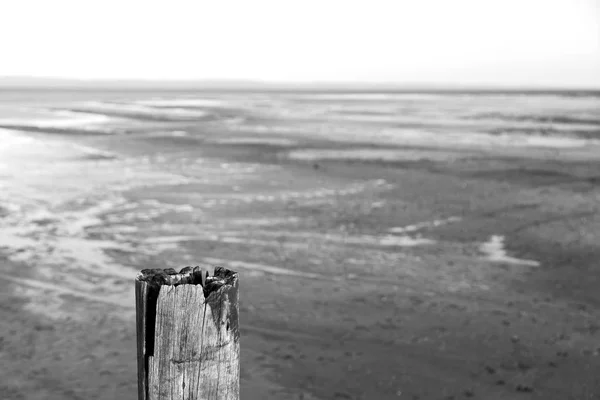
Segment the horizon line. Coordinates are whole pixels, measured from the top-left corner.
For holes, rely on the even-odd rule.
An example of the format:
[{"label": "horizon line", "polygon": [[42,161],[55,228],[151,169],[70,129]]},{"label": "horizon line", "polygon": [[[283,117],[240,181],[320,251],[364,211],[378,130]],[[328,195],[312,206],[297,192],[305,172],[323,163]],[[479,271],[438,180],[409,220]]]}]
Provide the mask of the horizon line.
[{"label": "horizon line", "polygon": [[292,89],[305,88],[316,89],[320,88],[355,89],[383,89],[387,86],[389,90],[399,89],[416,90],[465,90],[548,91],[600,91],[600,84],[587,86],[576,85],[536,84],[510,83],[511,84],[486,83],[417,82],[403,81],[337,81],[325,80],[303,81],[275,81],[255,79],[215,78],[186,78],[182,79],[148,78],[90,78],[16,75],[0,75],[0,88],[25,89],[65,88],[76,89],[98,88],[93,85],[102,85],[106,88],[111,85],[143,85],[137,88],[158,89],[166,89],[170,86],[174,89],[183,89],[178,85],[197,85],[201,87],[190,87],[189,90],[200,89],[233,89],[237,88],[242,89],[263,88],[284,89],[288,88]]}]

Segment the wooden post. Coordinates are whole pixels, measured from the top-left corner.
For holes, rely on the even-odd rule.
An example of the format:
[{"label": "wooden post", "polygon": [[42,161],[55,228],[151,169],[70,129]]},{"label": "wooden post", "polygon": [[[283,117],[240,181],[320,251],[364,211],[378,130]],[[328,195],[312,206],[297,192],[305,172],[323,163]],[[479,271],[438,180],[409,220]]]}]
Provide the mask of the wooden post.
[{"label": "wooden post", "polygon": [[138,400],[239,400],[239,374],[238,273],[217,266],[210,276],[210,268],[186,267],[178,273],[173,269],[154,269],[141,271],[135,280],[138,366]]}]

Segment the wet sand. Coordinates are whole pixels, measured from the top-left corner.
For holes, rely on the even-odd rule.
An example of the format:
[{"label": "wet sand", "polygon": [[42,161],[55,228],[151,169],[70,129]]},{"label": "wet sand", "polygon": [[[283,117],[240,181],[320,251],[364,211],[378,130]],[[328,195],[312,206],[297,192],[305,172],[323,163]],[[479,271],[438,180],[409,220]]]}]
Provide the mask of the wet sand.
[{"label": "wet sand", "polygon": [[[86,160],[87,172],[53,195],[61,199],[49,214],[25,214],[0,209],[3,220],[23,221],[1,231],[3,243],[13,243],[0,254],[5,279],[0,284],[0,363],[0,391],[6,399],[132,399],[136,397],[136,372],[133,277],[139,268],[177,268],[203,261],[240,271],[242,399],[518,399],[596,399],[600,393],[599,255],[600,157],[594,148],[553,151],[543,148],[466,149],[446,146],[370,146],[312,139],[304,136],[244,133],[225,138],[216,131],[199,130],[178,122],[170,130],[148,134],[67,136],[71,142],[105,156]],[[90,189],[106,188],[102,202],[77,204],[78,193],[93,179],[99,180]],[[147,171],[144,165],[162,171],[160,176]],[[66,136],[58,131],[54,136],[59,144]],[[106,183],[102,177],[120,175]]]}]

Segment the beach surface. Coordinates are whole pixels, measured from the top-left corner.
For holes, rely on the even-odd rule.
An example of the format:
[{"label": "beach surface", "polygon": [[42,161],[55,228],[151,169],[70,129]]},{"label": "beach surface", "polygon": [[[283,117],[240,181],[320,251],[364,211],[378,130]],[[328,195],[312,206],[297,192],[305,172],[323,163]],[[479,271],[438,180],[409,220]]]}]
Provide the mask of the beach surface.
[{"label": "beach surface", "polygon": [[136,272],[145,268],[175,268],[207,262],[240,272],[241,390],[242,399],[514,399],[600,399],[600,123],[598,94],[389,94],[121,92],[22,92],[0,93],[0,269],[0,365],[0,398],[13,400],[134,399],[137,395],[134,286]]}]

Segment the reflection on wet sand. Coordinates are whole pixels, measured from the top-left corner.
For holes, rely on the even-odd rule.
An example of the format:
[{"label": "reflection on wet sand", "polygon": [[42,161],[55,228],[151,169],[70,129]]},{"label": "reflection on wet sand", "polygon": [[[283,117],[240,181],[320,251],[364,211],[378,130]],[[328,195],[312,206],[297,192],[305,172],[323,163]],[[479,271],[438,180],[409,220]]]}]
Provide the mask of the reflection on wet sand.
[{"label": "reflection on wet sand", "polygon": [[[0,317],[11,353],[1,353],[17,372],[3,372],[0,381],[16,381],[34,398],[44,398],[40,388],[27,382],[55,382],[56,398],[129,398],[135,396],[133,309],[133,276],[142,268],[175,268],[205,262],[241,271],[242,388],[249,400],[269,390],[276,399],[330,399],[342,388],[349,398],[395,399],[398,392],[418,398],[456,397],[472,386],[482,398],[511,398],[516,386],[529,379],[540,399],[568,399],[574,386],[585,399],[585,387],[597,389],[595,350],[598,330],[597,259],[599,153],[592,112],[599,100],[538,95],[529,103],[517,96],[381,94],[377,95],[255,94],[206,96],[123,93],[57,105],[45,104],[43,116],[0,121],[0,150],[0,255],[5,279]],[[568,385],[557,384],[555,370]],[[569,351],[569,362],[557,354]]]}]

